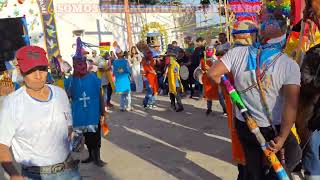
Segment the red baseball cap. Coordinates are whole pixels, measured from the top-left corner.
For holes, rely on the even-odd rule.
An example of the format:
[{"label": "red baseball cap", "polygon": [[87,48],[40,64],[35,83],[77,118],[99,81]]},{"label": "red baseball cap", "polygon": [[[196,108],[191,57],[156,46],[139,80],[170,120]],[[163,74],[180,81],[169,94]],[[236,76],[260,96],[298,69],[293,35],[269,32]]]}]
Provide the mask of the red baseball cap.
[{"label": "red baseball cap", "polygon": [[45,50],[43,48],[36,46],[25,46],[21,48],[16,52],[16,56],[18,63],[18,65],[23,73],[25,73],[34,68],[40,66],[47,66],[49,65]]}]

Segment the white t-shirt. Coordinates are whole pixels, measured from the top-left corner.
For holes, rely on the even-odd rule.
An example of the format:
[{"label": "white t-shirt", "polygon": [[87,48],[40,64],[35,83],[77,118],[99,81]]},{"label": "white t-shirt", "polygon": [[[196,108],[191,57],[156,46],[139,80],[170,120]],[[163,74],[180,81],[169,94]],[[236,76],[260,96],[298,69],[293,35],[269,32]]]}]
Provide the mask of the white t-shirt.
[{"label": "white t-shirt", "polygon": [[[252,74],[255,74],[255,70],[251,71],[247,70],[247,61],[249,53],[249,47],[237,47],[230,50],[222,57],[222,61],[230,72],[233,74],[235,82],[235,86],[241,97],[244,103],[255,120],[256,120],[259,127],[265,127],[270,126],[270,124],[261,99],[260,91],[258,87],[248,88],[255,84],[256,79],[252,80]],[[269,68],[263,81],[264,85],[266,88],[267,100],[268,106],[272,114],[272,124],[277,125],[281,124],[281,119],[283,106],[282,85],[300,85],[300,69],[297,63],[285,54],[282,54],[275,63]],[[238,109],[236,107],[236,116],[239,120],[244,121],[244,119]],[[261,70],[261,74],[264,74],[263,70]]]},{"label": "white t-shirt", "polygon": [[70,142],[68,140],[68,126],[72,125],[71,109],[68,98],[64,90],[55,86],[49,85],[52,92],[52,98],[47,102],[41,102],[28,95],[24,86],[6,97],[3,101],[2,107],[0,110],[0,143],[12,148],[14,156],[17,162],[27,166],[44,166],[53,165],[65,161],[70,152],[69,147]]}]

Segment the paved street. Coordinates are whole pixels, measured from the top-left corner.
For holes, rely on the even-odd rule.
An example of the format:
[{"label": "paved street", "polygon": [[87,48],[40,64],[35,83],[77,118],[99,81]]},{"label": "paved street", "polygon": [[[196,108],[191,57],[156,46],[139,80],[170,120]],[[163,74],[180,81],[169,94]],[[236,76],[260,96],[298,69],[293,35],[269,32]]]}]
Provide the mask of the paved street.
[{"label": "paved street", "polygon": [[[134,106],[134,111],[130,112],[120,112],[117,105],[110,114],[110,134],[102,142],[102,158],[109,164],[103,168],[98,168],[92,164],[86,165],[81,164],[81,174],[85,179],[92,180],[103,180],[107,179],[126,180],[172,180],[176,179],[191,180],[198,180],[235,179],[237,175],[237,170],[231,159],[231,147],[227,125],[227,120],[222,114],[218,102],[214,102],[214,113],[208,117],[205,114],[206,102],[187,98],[183,100],[185,107],[185,111],[181,113],[176,113],[169,109],[169,97],[158,96],[158,105],[157,109],[145,111],[141,105],[143,95],[133,95],[132,99]],[[79,154],[75,154],[75,157],[83,159],[87,157],[87,152]],[[113,100],[117,102],[118,97],[113,95]]]},{"label": "paved street", "polygon": [[[110,113],[110,135],[103,142],[102,146],[103,150],[102,157],[108,164],[104,170],[100,170],[92,165],[86,166],[82,166],[81,171],[83,176],[89,179],[110,179],[133,180],[172,180],[176,179],[191,180],[204,179],[208,180],[223,179],[236,179],[237,171],[231,160],[231,147],[226,119],[222,114],[217,101],[214,107],[215,112],[209,117],[205,115],[203,107],[206,107],[206,102],[186,98],[183,101],[186,110],[181,113],[176,113],[169,109],[169,97],[158,96],[158,107],[154,110],[145,111],[141,105],[143,95],[134,95],[132,99],[134,106],[134,112],[120,112],[117,107]],[[117,97],[113,96],[113,100],[117,101]]]}]

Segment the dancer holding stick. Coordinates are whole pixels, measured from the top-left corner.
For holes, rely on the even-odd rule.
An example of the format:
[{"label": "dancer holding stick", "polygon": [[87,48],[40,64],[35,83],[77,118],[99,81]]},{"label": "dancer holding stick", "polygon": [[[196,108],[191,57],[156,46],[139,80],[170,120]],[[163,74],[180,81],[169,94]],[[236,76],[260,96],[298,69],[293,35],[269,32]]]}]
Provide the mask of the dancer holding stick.
[{"label": "dancer holding stick", "polygon": [[[245,153],[247,171],[249,180],[274,179],[289,179],[275,154],[279,152],[283,147],[286,151],[285,156],[286,165],[285,163],[286,171],[291,172],[295,167],[301,158],[301,150],[294,136],[290,131],[295,121],[297,109],[300,86],[300,70],[298,64],[281,51],[285,43],[286,27],[286,19],[279,15],[275,14],[265,13],[260,29],[259,38],[261,42],[261,46],[237,47],[228,51],[226,55],[209,70],[209,75],[216,83],[220,83],[222,75],[231,72],[234,77],[235,82],[235,86],[239,93],[238,99],[233,103],[237,105],[235,121],[237,132]],[[228,84],[228,91],[232,93],[237,92]],[[272,126],[274,126],[278,134],[273,130]],[[268,164],[263,156],[267,156]],[[273,165],[273,170],[271,170],[269,164]],[[263,99],[265,94],[266,102]]]}]

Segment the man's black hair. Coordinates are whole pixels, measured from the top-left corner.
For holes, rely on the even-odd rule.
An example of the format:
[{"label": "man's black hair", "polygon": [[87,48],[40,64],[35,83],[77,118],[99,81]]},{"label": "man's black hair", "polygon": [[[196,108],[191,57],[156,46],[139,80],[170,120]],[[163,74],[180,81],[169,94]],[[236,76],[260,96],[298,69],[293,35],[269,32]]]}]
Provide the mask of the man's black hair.
[{"label": "man's black hair", "polygon": [[222,32],[220,33],[219,34],[220,37],[221,35],[225,37],[227,37],[226,33]]},{"label": "man's black hair", "polygon": [[200,37],[199,36],[196,40],[196,42],[200,42],[204,41],[204,38]]},{"label": "man's black hair", "polygon": [[320,44],[317,45],[311,48],[307,51],[305,56],[303,60],[303,63],[301,67],[302,84],[308,85],[312,86],[315,91],[316,89],[320,90]]},{"label": "man's black hair", "polygon": [[48,68],[50,67],[46,66],[37,66],[31,69],[26,72],[22,72],[20,69],[20,71],[22,75],[22,76],[26,76],[34,72],[35,71],[39,70],[40,71],[48,71]]}]

